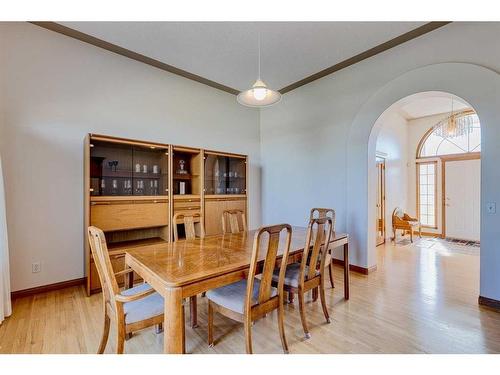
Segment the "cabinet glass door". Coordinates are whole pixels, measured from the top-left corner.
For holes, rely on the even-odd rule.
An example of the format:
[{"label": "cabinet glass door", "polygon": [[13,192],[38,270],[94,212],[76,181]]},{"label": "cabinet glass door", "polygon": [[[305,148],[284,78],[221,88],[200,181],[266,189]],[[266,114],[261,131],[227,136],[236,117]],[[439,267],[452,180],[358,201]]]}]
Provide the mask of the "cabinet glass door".
[{"label": "cabinet glass door", "polygon": [[155,196],[168,194],[168,149],[162,148],[141,147],[102,141],[92,141],[90,155],[90,179],[91,195],[96,196]]},{"label": "cabinet glass door", "polygon": [[164,149],[141,147],[134,146],[133,151],[133,195],[144,196],[149,196],[168,195],[168,150]]},{"label": "cabinet glass door", "polygon": [[90,158],[90,179],[91,195],[100,196],[111,196],[132,195],[132,162],[133,156],[131,147],[127,145],[110,143],[110,142],[93,141],[91,145]]},{"label": "cabinet glass door", "polygon": [[205,163],[205,194],[210,195],[242,194],[246,194],[246,162],[245,158],[231,157],[213,154],[206,154]]}]

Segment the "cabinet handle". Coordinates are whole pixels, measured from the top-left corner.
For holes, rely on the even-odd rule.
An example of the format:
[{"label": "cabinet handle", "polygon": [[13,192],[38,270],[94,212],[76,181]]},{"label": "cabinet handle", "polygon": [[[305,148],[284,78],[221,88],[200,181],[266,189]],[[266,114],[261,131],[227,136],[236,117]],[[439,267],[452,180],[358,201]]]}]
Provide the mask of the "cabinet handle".
[{"label": "cabinet handle", "polygon": [[89,189],[90,192],[94,192],[94,189],[92,188]]}]

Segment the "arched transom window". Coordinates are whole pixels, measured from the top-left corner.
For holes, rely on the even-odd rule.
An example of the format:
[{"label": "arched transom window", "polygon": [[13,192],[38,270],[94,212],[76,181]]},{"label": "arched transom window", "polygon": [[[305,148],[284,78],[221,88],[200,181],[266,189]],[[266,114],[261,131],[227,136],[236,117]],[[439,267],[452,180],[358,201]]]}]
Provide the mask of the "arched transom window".
[{"label": "arched transom window", "polygon": [[479,119],[476,113],[472,111],[463,111],[465,112],[456,113],[447,117],[434,126],[423,138],[417,151],[417,158],[426,157],[434,157],[444,155],[468,153],[481,151],[481,131]]}]

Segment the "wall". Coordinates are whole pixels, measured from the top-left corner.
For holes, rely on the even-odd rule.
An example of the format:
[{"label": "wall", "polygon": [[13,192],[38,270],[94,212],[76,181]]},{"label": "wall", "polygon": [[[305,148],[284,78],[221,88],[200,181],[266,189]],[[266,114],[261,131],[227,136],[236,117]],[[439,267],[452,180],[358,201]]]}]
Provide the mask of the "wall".
[{"label": "wall", "polygon": [[[370,267],[376,264],[374,231],[369,230],[374,212],[370,205],[376,198],[368,189],[372,182],[368,172],[374,163],[375,147],[370,134],[376,139],[378,129],[374,129],[373,125],[382,112],[403,97],[422,91],[444,91],[451,92],[467,100],[486,119],[489,124],[488,136],[483,132],[483,145],[486,137],[490,145],[490,161],[485,163],[485,152],[483,147],[482,176],[482,203],[500,200],[499,192],[494,190],[500,181],[500,174],[494,167],[500,163],[500,152],[495,151],[494,142],[500,141],[499,108],[500,97],[499,90],[500,52],[497,39],[500,29],[500,23],[454,23],[286,94],[279,105],[261,111],[261,125],[263,172],[263,222],[289,221],[303,224],[310,206],[322,204],[334,207],[338,212],[338,230],[348,230],[351,236],[350,262],[363,267]],[[494,238],[500,223],[498,215],[487,217],[482,213],[481,295],[500,300],[500,252]],[[464,64],[443,64],[457,62]]]},{"label": "wall", "polygon": [[388,111],[381,116],[378,121],[381,128],[380,132],[377,138],[376,151],[386,154],[385,160],[386,160],[385,180],[386,188],[385,196],[386,240],[392,236],[392,212],[396,207],[400,207],[404,210],[408,210],[408,131],[406,119],[394,111]]},{"label": "wall", "polygon": [[[260,226],[260,152],[259,111],[238,105],[234,96],[131,60],[27,23],[0,23],[0,88],[3,112],[0,116],[3,120],[0,144],[3,162],[7,204],[12,291],[83,277],[84,273],[83,230],[83,138],[89,132],[249,154],[250,166],[249,187],[250,227]],[[42,261],[42,272],[35,274],[30,273],[33,261]]]}]

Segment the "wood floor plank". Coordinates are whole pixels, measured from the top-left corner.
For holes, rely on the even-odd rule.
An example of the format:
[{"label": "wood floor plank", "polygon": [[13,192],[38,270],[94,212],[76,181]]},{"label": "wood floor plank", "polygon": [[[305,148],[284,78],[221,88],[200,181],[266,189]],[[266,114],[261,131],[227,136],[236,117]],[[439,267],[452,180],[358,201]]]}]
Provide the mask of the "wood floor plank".
[{"label": "wood floor plank", "polygon": [[[336,289],[326,288],[326,297],[332,323],[326,325],[319,301],[314,304],[308,296],[306,308],[312,338],[305,341],[297,304],[285,305],[285,328],[291,353],[500,353],[500,313],[480,307],[477,303],[479,280],[479,252],[455,247],[459,245],[443,241],[423,239],[412,244],[402,243],[396,245],[388,244],[377,248],[378,258],[377,271],[367,276],[355,273],[351,274],[351,299],[344,301],[342,268],[336,266],[334,274]],[[86,298],[84,288],[80,286],[17,299],[13,302],[13,315],[0,324],[0,353],[96,353],[103,324],[101,320],[102,302],[100,293]],[[211,349],[207,344],[207,298],[199,298],[199,327],[193,330],[186,324],[186,349],[188,353],[245,353],[243,326],[216,313],[214,321],[216,345]],[[253,327],[254,352],[259,353],[282,353],[277,324],[277,315],[273,313],[255,323]],[[137,332],[125,345],[125,353],[163,353],[163,334],[158,336],[152,328]],[[116,330],[112,323],[106,354],[114,352]]]}]

